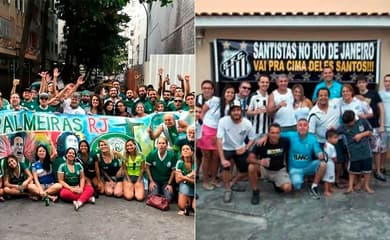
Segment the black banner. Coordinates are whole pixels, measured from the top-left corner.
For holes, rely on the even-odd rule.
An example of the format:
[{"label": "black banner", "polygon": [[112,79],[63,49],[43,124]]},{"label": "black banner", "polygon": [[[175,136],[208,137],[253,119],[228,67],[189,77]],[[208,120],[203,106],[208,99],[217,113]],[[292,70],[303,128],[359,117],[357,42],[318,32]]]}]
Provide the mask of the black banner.
[{"label": "black banner", "polygon": [[333,68],[335,72],[335,79],[344,82],[350,82],[355,81],[356,77],[364,74],[370,83],[377,83],[379,79],[379,55],[380,45],[379,40],[349,41],[264,41],[216,39],[213,44],[214,48],[214,57],[215,77],[217,82],[244,81],[242,80],[256,81],[260,74],[268,74],[273,82],[279,74],[284,73],[288,75],[291,81],[298,82],[317,82],[321,80],[320,74],[325,66],[329,66]]}]

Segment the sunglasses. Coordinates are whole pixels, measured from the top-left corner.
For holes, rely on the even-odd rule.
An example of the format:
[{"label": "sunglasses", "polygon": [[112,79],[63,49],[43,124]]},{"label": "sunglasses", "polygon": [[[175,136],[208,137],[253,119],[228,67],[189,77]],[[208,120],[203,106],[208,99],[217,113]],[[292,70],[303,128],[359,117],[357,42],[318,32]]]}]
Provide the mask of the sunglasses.
[{"label": "sunglasses", "polygon": [[252,88],[243,86],[241,88],[246,90],[250,90]]},{"label": "sunglasses", "polygon": [[174,100],[174,102],[182,102],[182,100]]},{"label": "sunglasses", "polygon": [[48,100],[48,98],[40,98],[40,100]]}]

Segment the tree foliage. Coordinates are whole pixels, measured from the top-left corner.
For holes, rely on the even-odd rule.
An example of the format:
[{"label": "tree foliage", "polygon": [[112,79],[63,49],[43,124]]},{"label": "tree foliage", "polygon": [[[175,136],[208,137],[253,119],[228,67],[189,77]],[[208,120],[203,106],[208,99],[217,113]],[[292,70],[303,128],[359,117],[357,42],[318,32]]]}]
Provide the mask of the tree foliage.
[{"label": "tree foliage", "polygon": [[[64,32],[64,36],[67,45],[66,62],[69,65],[76,63],[76,66],[83,63],[88,69],[97,68],[102,68],[112,65],[106,62],[114,58],[120,54],[120,50],[124,48],[127,39],[117,34],[122,31],[121,26],[125,26],[130,20],[129,16],[121,11],[129,0],[59,0],[57,4],[58,18],[65,20]],[[106,71],[110,71],[110,69],[102,69]]]}]

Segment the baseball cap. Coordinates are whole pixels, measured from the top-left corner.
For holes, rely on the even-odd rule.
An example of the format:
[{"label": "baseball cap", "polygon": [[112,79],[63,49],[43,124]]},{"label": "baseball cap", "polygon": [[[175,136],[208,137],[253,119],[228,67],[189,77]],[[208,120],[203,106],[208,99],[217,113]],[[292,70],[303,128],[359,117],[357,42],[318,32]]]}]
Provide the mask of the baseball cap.
[{"label": "baseball cap", "polygon": [[230,109],[234,109],[232,108],[237,107],[241,108],[241,104],[239,100],[233,100],[230,104]]},{"label": "baseball cap", "polygon": [[90,96],[90,94],[91,94],[89,90],[85,90],[81,92],[81,96],[85,96],[86,95]]},{"label": "baseball cap", "polygon": [[43,92],[39,94],[39,98],[48,98],[49,96],[49,94],[45,92]]}]

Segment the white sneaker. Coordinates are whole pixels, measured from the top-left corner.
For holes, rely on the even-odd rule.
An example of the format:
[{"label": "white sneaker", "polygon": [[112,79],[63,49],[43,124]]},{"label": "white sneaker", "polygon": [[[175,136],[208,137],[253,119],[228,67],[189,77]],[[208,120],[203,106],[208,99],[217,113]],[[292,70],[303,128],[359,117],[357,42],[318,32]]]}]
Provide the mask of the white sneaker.
[{"label": "white sneaker", "polygon": [[73,201],[74,209],[75,211],[79,211],[78,210],[82,205],[82,203],[78,201]]},{"label": "white sneaker", "polygon": [[94,204],[95,204],[96,200],[94,196],[93,196],[89,198],[88,201],[89,203]]}]

